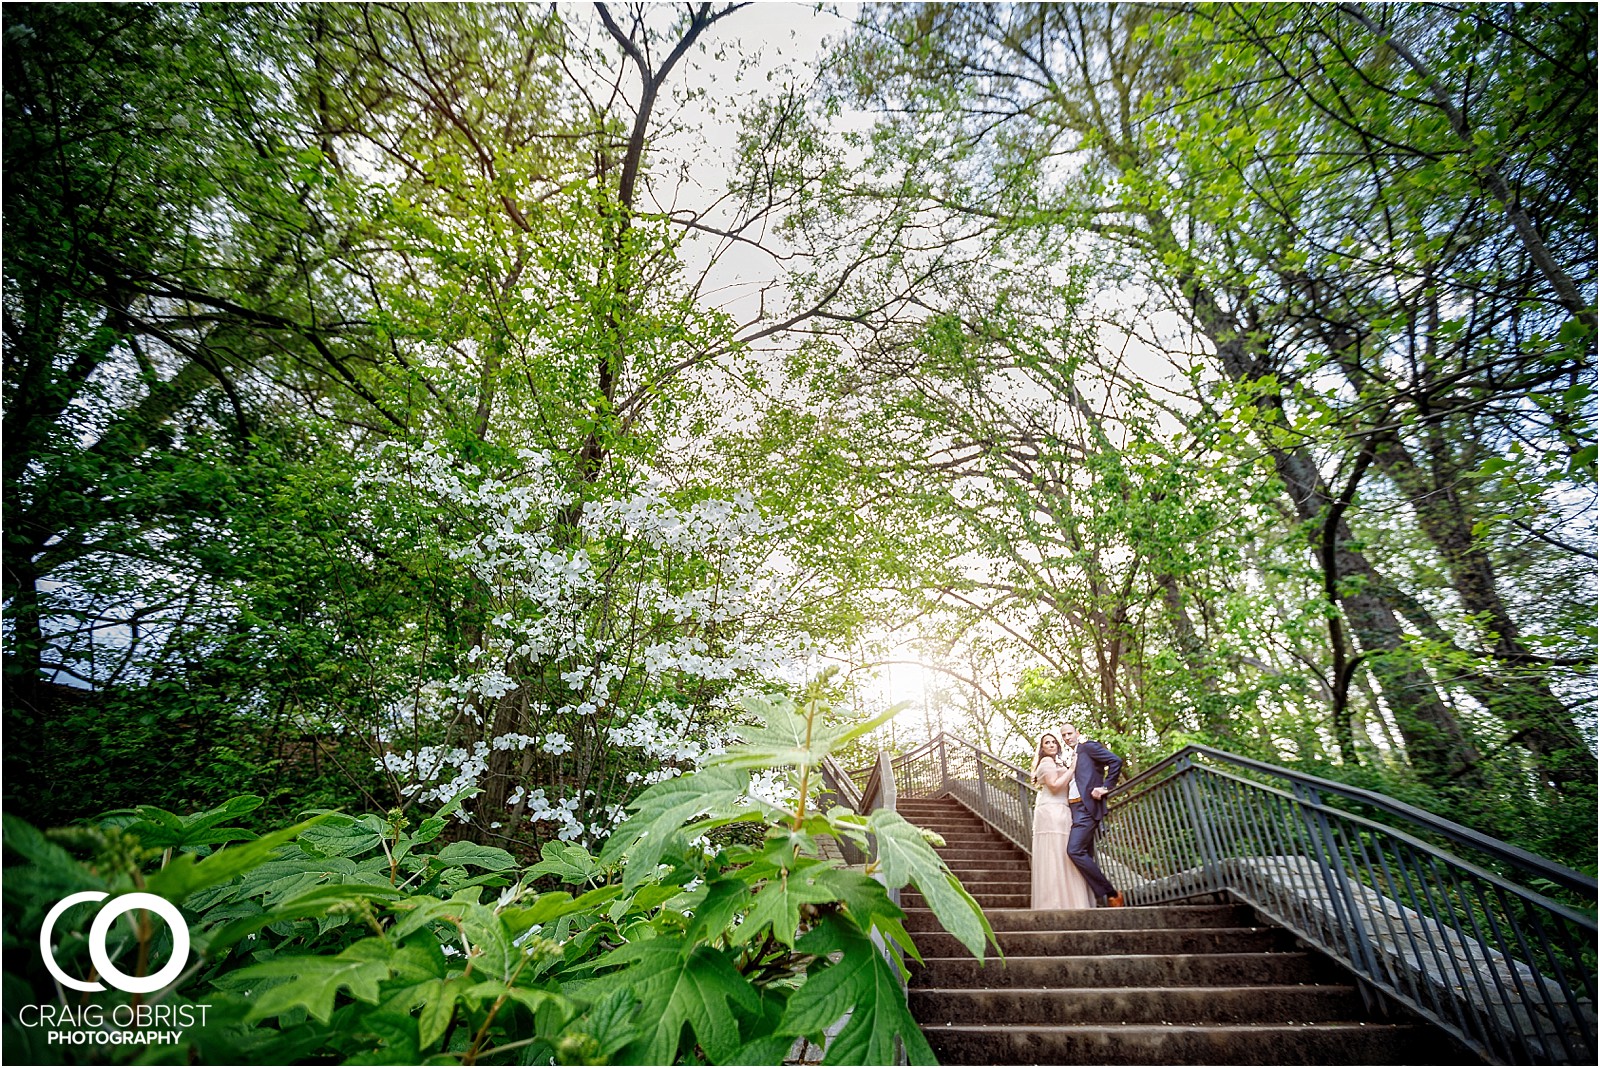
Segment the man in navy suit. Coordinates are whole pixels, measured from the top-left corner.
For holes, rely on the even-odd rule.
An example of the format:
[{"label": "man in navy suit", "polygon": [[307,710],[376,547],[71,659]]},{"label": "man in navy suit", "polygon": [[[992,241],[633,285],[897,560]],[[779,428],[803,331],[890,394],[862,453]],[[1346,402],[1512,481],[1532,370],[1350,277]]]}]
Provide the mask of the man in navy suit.
[{"label": "man in navy suit", "polygon": [[1122,759],[1101,744],[1082,735],[1073,724],[1065,723],[1058,728],[1063,747],[1069,750],[1068,760],[1072,769],[1072,778],[1069,786],[1072,826],[1067,848],[1068,856],[1083,874],[1098,902],[1110,907],[1123,907],[1123,897],[1112,885],[1099,866],[1094,855],[1095,836],[1106,811],[1105,797],[1115,786],[1123,765]]}]

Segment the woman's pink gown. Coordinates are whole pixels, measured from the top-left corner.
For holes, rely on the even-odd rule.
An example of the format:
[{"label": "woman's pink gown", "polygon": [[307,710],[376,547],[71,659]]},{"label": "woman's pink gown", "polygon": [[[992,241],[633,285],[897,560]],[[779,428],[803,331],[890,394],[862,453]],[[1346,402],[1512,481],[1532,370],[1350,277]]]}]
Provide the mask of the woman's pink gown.
[{"label": "woman's pink gown", "polygon": [[1051,758],[1047,758],[1039,770],[1040,785],[1034,814],[1032,846],[1032,909],[1081,909],[1094,907],[1094,899],[1082,874],[1066,853],[1072,825],[1071,809],[1068,803],[1069,773]]}]

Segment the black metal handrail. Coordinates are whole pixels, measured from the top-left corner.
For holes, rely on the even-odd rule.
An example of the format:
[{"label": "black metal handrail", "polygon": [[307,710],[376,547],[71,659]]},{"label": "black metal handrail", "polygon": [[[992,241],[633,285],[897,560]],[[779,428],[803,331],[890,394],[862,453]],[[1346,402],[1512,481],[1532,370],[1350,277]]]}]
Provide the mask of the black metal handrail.
[{"label": "black metal handrail", "polygon": [[[1026,852],[1031,853],[1032,814],[1037,792],[1028,773],[1018,766],[957,735],[942,731],[938,736],[891,760],[899,795],[910,797],[951,796],[962,803]],[[847,772],[853,781],[870,783],[878,772],[877,764]]]},{"label": "black metal handrail", "polygon": [[1390,797],[1367,790],[1198,744],[1190,744],[1132,779],[1124,781],[1113,796],[1126,793],[1142,782],[1167,775],[1178,762],[1200,756],[1315,789],[1322,794],[1340,796],[1407,821],[1430,837],[1447,839],[1499,861],[1526,878],[1546,879],[1593,901],[1597,892],[1596,879],[1538,855]]},{"label": "black metal handrail", "polygon": [[[1362,997],[1371,1004],[1384,994],[1440,1026],[1487,1060],[1500,1063],[1593,1064],[1596,1058],[1596,880],[1572,869],[1381,794],[1195,744],[1120,785],[1108,798],[1110,808],[1097,841],[1100,864],[1132,904],[1160,904],[1223,893],[1243,901],[1341,962],[1359,978]],[[1024,849],[1030,849],[1033,790],[1026,771],[964,739],[944,732],[907,753],[843,775],[862,785],[863,807],[900,797],[948,796],[959,801]],[[1552,900],[1524,884],[1541,882],[1558,887],[1579,906]],[[1487,867],[1449,852],[1446,842],[1484,858]],[[1409,830],[1388,826],[1372,815],[1407,823]],[[1353,813],[1328,801],[1363,809]]]},{"label": "black metal handrail", "polygon": [[[1369,985],[1440,1025],[1486,1059],[1502,1063],[1591,1064],[1595,1062],[1596,936],[1593,878],[1382,795],[1206,747],[1190,746],[1120,786],[1112,795],[1096,849],[1103,868],[1134,904],[1158,904],[1222,891],[1244,901],[1339,960]],[[1411,823],[1414,834],[1325,802],[1330,795]],[[1589,914],[1518,884],[1547,879],[1582,901]],[[1448,839],[1492,859],[1502,873],[1487,870],[1424,838]],[[1281,787],[1240,774],[1277,778]]]}]

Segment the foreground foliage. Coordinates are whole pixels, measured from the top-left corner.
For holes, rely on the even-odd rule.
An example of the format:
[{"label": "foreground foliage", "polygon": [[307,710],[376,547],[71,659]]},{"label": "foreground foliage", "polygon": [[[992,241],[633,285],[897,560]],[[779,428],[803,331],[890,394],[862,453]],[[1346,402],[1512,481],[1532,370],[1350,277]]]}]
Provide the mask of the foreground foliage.
[{"label": "foreground foliage", "polygon": [[[87,889],[153,892],[181,905],[192,932],[194,963],[148,1002],[208,1006],[206,1025],[185,1030],[179,1046],[151,1047],[150,1056],[180,1062],[504,1063],[514,1051],[517,1063],[779,1063],[801,1037],[822,1043],[824,1029],[849,1016],[828,1047],[827,1063],[889,1063],[898,1039],[914,1064],[934,1061],[907,1009],[899,958],[916,952],[889,890],[914,885],[967,948],[980,957],[992,934],[980,910],[917,829],[893,812],[811,811],[804,802],[813,768],[827,753],[877,724],[826,727],[815,697],[800,710],[786,698],[746,701],[762,723],[740,728],[745,741],[703,771],[659,783],[639,795],[628,818],[596,857],[573,843],[551,842],[538,863],[524,870],[501,848],[445,839],[461,797],[414,825],[399,816],[324,814],[260,837],[231,824],[261,803],[250,795],[189,818],[151,807],[108,813],[93,824],[44,833],[8,815],[6,877],[7,941],[32,946],[46,910],[66,894]],[[131,922],[114,930],[110,955],[124,969],[170,958],[170,934],[158,923],[141,935]],[[57,924],[57,956],[69,973],[87,974],[88,909],[80,904]],[[802,800],[783,808],[749,795],[749,768],[790,767]],[[10,1015],[5,1034],[7,1060],[50,1061],[57,1050]],[[9,1003],[53,1001],[37,959],[27,971],[5,977]],[[865,849],[871,834],[879,860],[859,870],[820,855],[827,838]],[[757,828],[761,836],[728,834],[737,824]]]}]

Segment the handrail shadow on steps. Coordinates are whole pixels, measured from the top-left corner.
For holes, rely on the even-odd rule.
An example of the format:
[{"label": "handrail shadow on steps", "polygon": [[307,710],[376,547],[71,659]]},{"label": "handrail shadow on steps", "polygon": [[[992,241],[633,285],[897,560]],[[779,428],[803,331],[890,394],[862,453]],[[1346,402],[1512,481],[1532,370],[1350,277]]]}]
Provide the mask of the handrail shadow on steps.
[{"label": "handrail shadow on steps", "polygon": [[[1490,1063],[1593,1064],[1596,1060],[1596,880],[1542,857],[1380,794],[1204,746],[1190,745],[1117,787],[1096,845],[1100,864],[1132,904],[1149,905],[1224,893],[1242,901],[1339,961],[1356,976],[1368,1007],[1381,1008],[1380,992],[1442,1028]],[[1026,851],[1030,845],[1033,790],[1023,769],[945,731],[897,759],[882,753],[872,767],[843,774],[870,797],[953,797]],[[1528,885],[1544,885],[1574,903],[1556,901]],[[1471,854],[1476,860],[1457,856],[1442,842]],[[1374,817],[1408,824],[1406,831]]]}]

